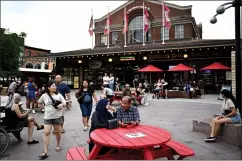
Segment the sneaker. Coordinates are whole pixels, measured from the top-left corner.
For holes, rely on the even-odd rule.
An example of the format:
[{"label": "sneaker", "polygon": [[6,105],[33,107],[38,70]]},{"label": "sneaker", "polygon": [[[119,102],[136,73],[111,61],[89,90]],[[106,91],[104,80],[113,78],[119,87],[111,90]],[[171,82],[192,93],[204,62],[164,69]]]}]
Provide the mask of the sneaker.
[{"label": "sneaker", "polygon": [[84,127],[84,131],[87,131],[88,128],[86,127]]},{"label": "sneaker", "polygon": [[32,113],[35,114],[35,110],[32,110]]},{"label": "sneaker", "polygon": [[44,113],[44,109],[42,109],[42,113]]},{"label": "sneaker", "polygon": [[207,143],[208,142],[216,141],[216,137],[208,137],[204,139]]},{"label": "sneaker", "polygon": [[147,106],[149,104],[147,103],[143,104]]}]

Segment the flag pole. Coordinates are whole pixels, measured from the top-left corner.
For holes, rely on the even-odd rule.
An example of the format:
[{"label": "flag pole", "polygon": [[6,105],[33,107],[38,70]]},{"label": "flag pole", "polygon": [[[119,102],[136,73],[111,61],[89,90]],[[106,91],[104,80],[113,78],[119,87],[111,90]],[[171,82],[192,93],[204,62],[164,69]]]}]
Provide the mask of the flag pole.
[{"label": "flag pole", "polygon": [[145,33],[144,28],[145,30],[144,26],[145,28],[145,20],[144,9],[145,11],[144,5],[144,1],[143,3],[143,42],[142,46],[145,46]]},{"label": "flag pole", "polygon": [[126,6],[124,9],[124,16],[125,30],[124,37],[125,41],[124,39],[125,44],[124,47],[128,47],[126,45],[127,42],[126,41],[126,35],[127,31],[126,26],[127,28],[127,21],[126,23],[127,20],[126,15],[127,17],[126,12]]},{"label": "flag pole", "polygon": [[[109,24],[108,25],[108,29],[107,42],[107,48],[109,48],[109,41],[110,27],[110,22],[108,22]],[[108,14],[108,18],[107,16],[108,21],[110,21],[109,18],[109,6],[107,6]]]},{"label": "flag pole", "polygon": [[163,25],[163,30],[162,28],[163,32],[163,35],[162,33],[163,39],[162,44],[165,44],[164,40],[165,36],[164,38],[165,33],[164,35],[165,29],[165,10],[164,12],[165,8],[164,5],[164,1],[162,1],[162,15],[163,19],[162,17]]},{"label": "flag pole", "polygon": [[[92,19],[93,23],[92,21],[92,32],[95,33],[93,32],[94,28],[94,20],[93,13],[93,9],[91,9]],[[92,51],[94,47],[93,45],[94,39],[93,34],[92,33]]]}]

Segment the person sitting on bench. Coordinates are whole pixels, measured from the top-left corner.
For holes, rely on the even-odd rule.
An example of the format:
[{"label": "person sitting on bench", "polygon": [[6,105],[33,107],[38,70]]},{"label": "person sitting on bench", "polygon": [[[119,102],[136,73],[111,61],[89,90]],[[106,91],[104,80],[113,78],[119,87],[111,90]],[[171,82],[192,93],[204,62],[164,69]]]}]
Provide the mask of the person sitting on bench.
[{"label": "person sitting on bench", "polygon": [[222,97],[223,97],[223,101],[221,111],[222,109],[222,115],[212,119],[211,133],[209,137],[205,138],[205,141],[208,142],[216,141],[216,135],[217,137],[220,130],[222,124],[228,123],[233,124],[240,123],[241,118],[239,112],[237,112],[237,110],[236,101],[234,97],[229,90],[225,89],[221,91]]},{"label": "person sitting on bench", "polygon": [[159,99],[160,95],[160,91],[163,89],[161,87],[162,85],[160,78],[157,82],[158,83],[155,83],[154,87],[156,88],[154,89],[152,99],[157,98]]},{"label": "person sitting on bench", "polygon": [[136,99],[136,97],[132,95],[132,90],[131,92],[130,85],[128,84],[126,84],[124,89],[122,93],[122,97],[121,95],[122,98],[126,96],[132,97],[131,98],[132,102],[132,106],[133,105],[137,107],[139,103],[138,102]]},{"label": "person sitting on bench", "polygon": [[[89,133],[89,137],[91,133],[91,132],[97,129],[102,128],[107,128],[108,126],[108,120],[112,120],[112,119],[116,118],[116,109],[108,104],[108,100],[104,98],[105,99],[100,99],[96,106],[96,108],[92,115],[91,122],[91,127]],[[102,155],[110,151],[112,149],[108,147],[103,147],[100,151],[99,155]],[[90,138],[89,147],[89,153],[91,152],[95,144]],[[109,111],[110,109],[113,113],[112,115]]]},{"label": "person sitting on bench", "polygon": [[102,94],[106,96],[106,98],[110,99],[114,97],[114,91],[113,93],[112,89],[108,88],[103,85],[102,84],[101,90],[102,88]]},{"label": "person sitting on bench", "polygon": [[33,131],[35,125],[37,128],[37,130],[41,130],[45,127],[42,125],[38,124],[32,116],[28,116],[29,113],[31,113],[31,110],[25,111],[22,113],[19,106],[20,99],[20,95],[16,93],[15,93],[13,97],[13,104],[11,109],[7,109],[5,110],[6,114],[6,126],[10,129],[15,129],[27,127],[29,128],[28,131],[28,144],[35,144],[39,143],[39,141],[33,140],[32,135],[33,137]]}]

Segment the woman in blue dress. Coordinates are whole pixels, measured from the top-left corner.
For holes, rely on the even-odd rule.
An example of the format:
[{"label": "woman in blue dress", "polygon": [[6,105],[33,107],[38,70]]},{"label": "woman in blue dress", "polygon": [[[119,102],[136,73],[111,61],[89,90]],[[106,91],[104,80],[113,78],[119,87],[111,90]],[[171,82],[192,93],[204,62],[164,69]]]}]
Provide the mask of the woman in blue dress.
[{"label": "woman in blue dress", "polygon": [[32,109],[32,113],[35,113],[36,99],[36,94],[35,94],[37,87],[35,83],[34,84],[33,79],[29,79],[28,86],[27,84],[28,92],[27,97],[28,107],[26,107]]}]

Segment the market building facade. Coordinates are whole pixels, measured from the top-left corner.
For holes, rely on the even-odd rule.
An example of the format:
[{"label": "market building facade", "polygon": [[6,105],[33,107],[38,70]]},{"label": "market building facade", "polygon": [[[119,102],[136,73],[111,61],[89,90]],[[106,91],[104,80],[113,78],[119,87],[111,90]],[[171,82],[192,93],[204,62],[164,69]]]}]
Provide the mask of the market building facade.
[{"label": "market building facade", "polygon": [[[107,15],[99,19],[95,20],[95,45],[94,49],[85,49],[74,51],[47,54],[45,57],[52,58],[56,62],[55,70],[56,74],[61,74],[65,82],[72,88],[79,88],[83,80],[87,80],[94,83],[95,88],[99,89],[102,83],[102,78],[105,73],[113,73],[115,77],[119,78],[122,83],[126,82],[131,84],[135,76],[146,80],[149,75],[144,73],[138,73],[137,70],[150,64],[154,65],[166,71],[173,66],[182,63],[196,69],[196,71],[188,72],[184,72],[184,80],[204,80],[209,88],[216,85],[214,82],[226,82],[231,83],[230,72],[218,72],[215,77],[211,71],[200,72],[200,69],[216,61],[231,67],[231,52],[234,48],[235,40],[206,40],[202,39],[202,24],[197,24],[194,17],[191,14],[192,6],[180,6],[168,3],[165,4],[170,8],[171,30],[164,29],[165,44],[162,43],[163,32],[162,17],[162,3],[155,1],[144,1],[145,6],[148,10],[149,14],[149,29],[146,34],[145,45],[142,45],[143,35],[143,1],[127,1],[126,3],[109,13],[112,23],[110,27],[111,32],[109,36],[104,35],[104,31]],[[172,81],[180,76],[178,73],[165,72],[152,75],[152,80],[156,81],[158,78],[165,78],[172,86]],[[129,17],[128,26],[128,32],[126,38],[127,46],[124,48],[124,35],[122,34],[124,9],[125,7]],[[36,56],[35,59],[40,59],[42,56]],[[107,41],[109,41],[109,48],[107,48]]]}]

